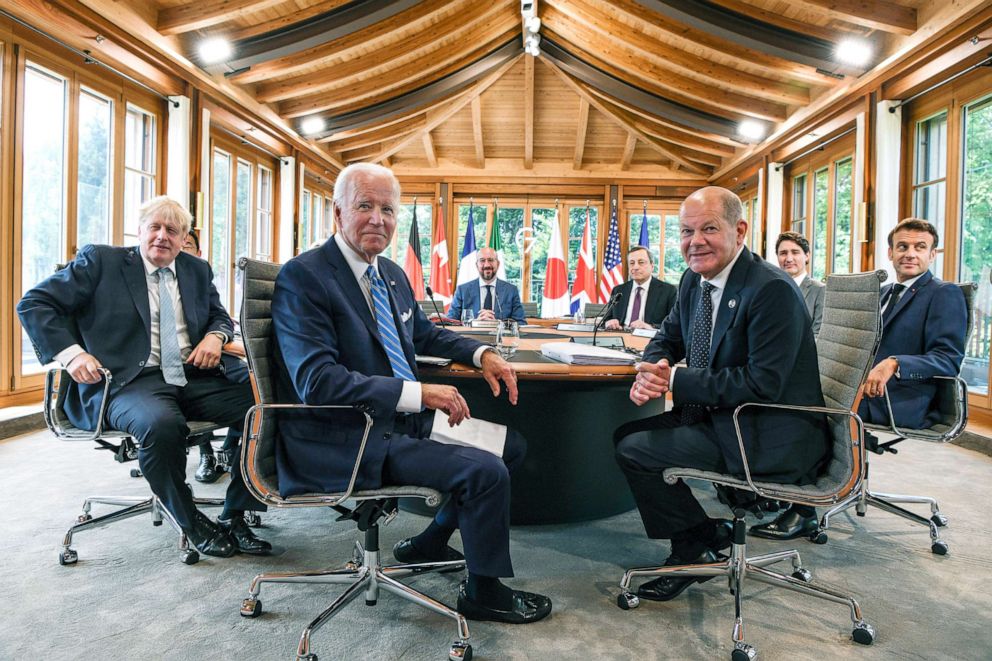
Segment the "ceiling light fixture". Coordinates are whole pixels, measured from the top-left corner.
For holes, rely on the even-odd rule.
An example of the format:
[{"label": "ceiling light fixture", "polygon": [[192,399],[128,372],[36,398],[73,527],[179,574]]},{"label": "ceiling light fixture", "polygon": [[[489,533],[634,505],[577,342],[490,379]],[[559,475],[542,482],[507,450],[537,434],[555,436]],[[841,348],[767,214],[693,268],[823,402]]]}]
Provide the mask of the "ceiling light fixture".
[{"label": "ceiling light fixture", "polygon": [[738,127],[738,134],[743,138],[753,141],[760,141],[765,135],[765,128],[763,124],[753,120],[743,120]]},{"label": "ceiling light fixture", "polygon": [[539,33],[541,26],[541,19],[535,15],[525,19],[524,26],[527,31],[531,33]]},{"label": "ceiling light fixture", "polygon": [[303,135],[313,135],[322,132],[325,127],[325,122],[323,118],[318,116],[312,116],[305,119],[301,122],[300,128]]},{"label": "ceiling light fixture", "polygon": [[538,34],[530,34],[525,41],[525,51],[526,53],[535,57],[539,56],[541,51],[539,45],[542,37]]},{"label": "ceiling light fixture", "polygon": [[537,58],[541,53],[539,45],[541,40],[539,32],[542,24],[541,20],[537,15],[536,0],[521,0],[521,14],[523,30],[523,39],[524,49],[527,54]]},{"label": "ceiling light fixture", "polygon": [[213,64],[225,61],[229,59],[232,53],[232,48],[230,42],[223,38],[219,37],[212,37],[201,42],[198,47],[198,51],[201,59],[204,64]]},{"label": "ceiling light fixture", "polygon": [[844,39],[837,44],[834,54],[837,61],[849,65],[863,68],[867,67],[872,57],[872,49],[869,43],[859,39]]}]

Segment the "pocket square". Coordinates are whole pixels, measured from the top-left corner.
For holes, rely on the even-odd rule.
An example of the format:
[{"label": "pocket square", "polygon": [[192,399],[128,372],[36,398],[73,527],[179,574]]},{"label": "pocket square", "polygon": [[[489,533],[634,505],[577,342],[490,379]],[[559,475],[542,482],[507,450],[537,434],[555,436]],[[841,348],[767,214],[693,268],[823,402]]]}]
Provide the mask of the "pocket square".
[{"label": "pocket square", "polygon": [[412,315],[412,309],[409,309],[405,312],[401,313],[401,323],[405,323],[409,320]]}]

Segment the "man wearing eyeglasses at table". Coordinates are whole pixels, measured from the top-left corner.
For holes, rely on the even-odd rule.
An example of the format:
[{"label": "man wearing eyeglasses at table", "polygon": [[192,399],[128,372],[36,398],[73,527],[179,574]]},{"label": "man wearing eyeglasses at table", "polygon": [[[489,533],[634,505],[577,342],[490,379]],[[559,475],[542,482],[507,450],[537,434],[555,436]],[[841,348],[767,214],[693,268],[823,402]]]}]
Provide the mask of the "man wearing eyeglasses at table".
[{"label": "man wearing eyeglasses at table", "polygon": [[468,310],[472,311],[474,318],[481,320],[512,319],[520,323],[526,323],[525,315],[518,290],[510,283],[496,278],[500,265],[498,255],[494,249],[487,247],[478,252],[476,264],[480,278],[458,285],[447,315],[453,319],[460,319],[463,311]]}]

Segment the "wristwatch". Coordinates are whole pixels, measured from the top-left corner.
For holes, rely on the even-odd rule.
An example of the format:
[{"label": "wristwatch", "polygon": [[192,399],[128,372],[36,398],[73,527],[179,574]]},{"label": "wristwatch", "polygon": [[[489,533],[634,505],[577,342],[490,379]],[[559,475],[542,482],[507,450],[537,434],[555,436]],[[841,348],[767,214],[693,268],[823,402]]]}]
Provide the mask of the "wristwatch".
[{"label": "wristwatch", "polygon": [[214,335],[220,338],[222,345],[226,344],[229,341],[227,336],[223,331],[210,331],[207,335]]},{"label": "wristwatch", "polygon": [[894,375],[897,379],[901,379],[900,373],[900,369],[898,357],[893,355],[888,357],[888,359],[895,361],[897,366]]}]

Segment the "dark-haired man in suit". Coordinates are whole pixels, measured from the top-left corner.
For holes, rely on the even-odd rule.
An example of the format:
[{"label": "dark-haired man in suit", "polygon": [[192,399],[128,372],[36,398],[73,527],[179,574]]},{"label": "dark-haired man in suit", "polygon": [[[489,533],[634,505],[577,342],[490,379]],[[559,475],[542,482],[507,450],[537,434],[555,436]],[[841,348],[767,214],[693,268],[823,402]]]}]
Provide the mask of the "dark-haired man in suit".
[{"label": "dark-haired man in suit", "polygon": [[[444,444],[431,440],[436,410],[446,414],[448,426],[471,424],[469,406],[455,387],[418,381],[415,353],[440,356],[477,366],[497,397],[502,380],[512,404],[517,402],[517,390],[514,369],[491,348],[431,323],[422,312],[402,268],[380,255],[393,239],[400,202],[400,184],[388,168],[363,162],[344,168],[335,183],[333,207],[338,232],[318,248],[299,255],[283,266],[276,282],[272,305],[277,354],[277,383],[280,395],[290,401],[318,405],[365,405],[374,419],[354,488],[371,489],[392,483],[430,487],[452,495],[425,531],[394,546],[393,555],[402,563],[454,560],[463,556],[447,544],[456,529],[460,529],[469,576],[459,590],[457,609],[469,619],[517,623],[537,622],[551,612],[551,601],[542,595],[510,589],[498,579],[513,575],[509,549],[509,472],[524,459],[525,439],[506,427],[502,457],[478,448]],[[315,412],[280,420],[277,467],[282,495],[343,490],[351,477],[362,428],[328,428]]]},{"label": "dark-haired man in suit", "polygon": [[463,311],[471,311],[474,317],[483,320],[499,320],[512,319],[520,323],[526,323],[526,318],[517,287],[506,281],[496,278],[500,265],[498,254],[493,248],[485,247],[478,251],[476,264],[480,277],[458,285],[447,314],[453,319],[460,320]]},{"label": "dark-haired man in suit", "polygon": [[231,319],[221,305],[208,263],[181,252],[190,227],[190,214],[178,203],[164,196],[149,200],[140,211],[137,248],[85,245],[69,265],[24,294],[16,309],[42,363],[58,360],[74,379],[64,408],[71,422],[81,429],[96,429],[103,388],[101,366],[112,373],[105,423],[134,437],[139,445],[139,466],[150,487],[200,552],[225,558],[239,551],[265,555],[272,546],[254,535],[243,519],[245,509],[261,510],[265,507],[247,492],[239,471],[235,469],[218,524],[197,510],[185,478],[187,420],[205,420],[229,427],[242,425],[246,411],[254,402],[249,385],[233,383],[222,374],[225,363],[236,359],[222,355],[221,348],[233,335]]},{"label": "dark-haired man in suit", "polygon": [[653,259],[649,250],[643,246],[634,246],[628,251],[627,260],[629,281],[616,286],[611,292],[611,299],[619,294],[618,302],[607,316],[605,327],[609,330],[617,330],[623,327],[635,329],[660,328],[661,324],[674,306],[677,298],[677,288],[653,276]]},{"label": "dark-haired man in suit", "polygon": [[[668,467],[686,467],[743,475],[744,470],[733,422],[733,410],[744,401],[822,406],[816,349],[807,313],[795,283],[783,271],[763,261],[743,245],[747,227],[740,198],[727,189],[708,186],[690,195],[679,208],[681,249],[688,266],[680,284],[677,304],[645,351],[629,396],[638,406],[671,391],[675,407],[669,412],[625,425],[616,431],[617,461],[628,479],[649,538],[671,539],[671,554],[664,564],[675,565],[712,562],[731,542],[727,522],[709,518],[684,482],[667,485],[661,473]],[[801,484],[813,479],[829,451],[825,422],[820,415],[759,408],[741,418],[741,430],[751,473],[762,480]],[[661,601],[672,599],[693,583],[707,578],[664,576],[639,586],[639,597]],[[674,366],[685,357],[687,366]]]},{"label": "dark-haired man in suit", "polygon": [[776,241],[776,254],[780,268],[790,275],[799,287],[811,319],[814,338],[818,335],[822,320],[825,295],[825,285],[821,282],[812,278],[807,271],[810,254],[810,246],[808,240],[798,232],[782,232]]}]

